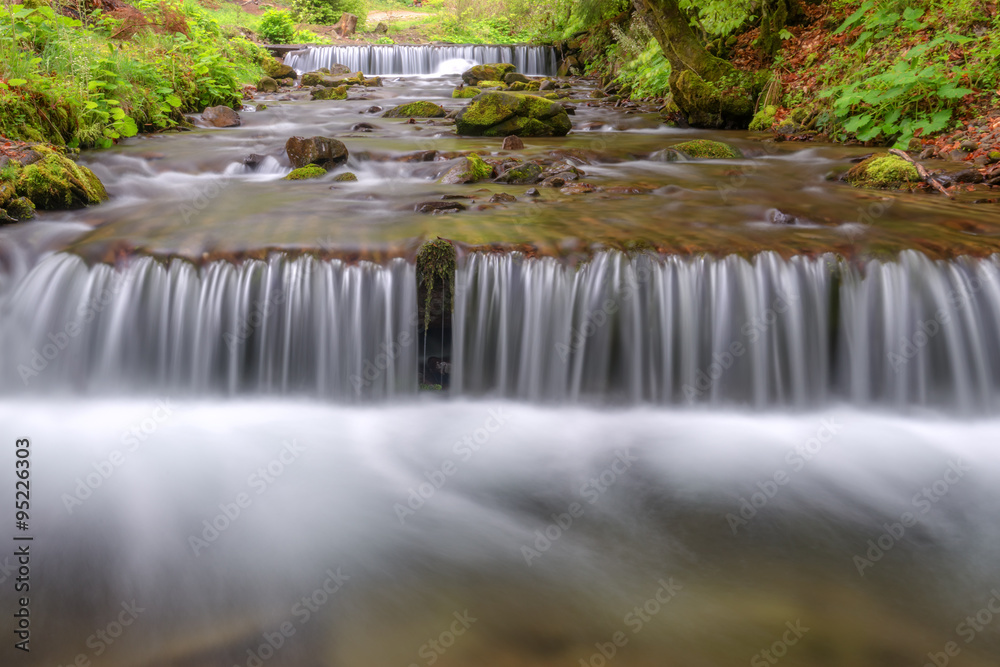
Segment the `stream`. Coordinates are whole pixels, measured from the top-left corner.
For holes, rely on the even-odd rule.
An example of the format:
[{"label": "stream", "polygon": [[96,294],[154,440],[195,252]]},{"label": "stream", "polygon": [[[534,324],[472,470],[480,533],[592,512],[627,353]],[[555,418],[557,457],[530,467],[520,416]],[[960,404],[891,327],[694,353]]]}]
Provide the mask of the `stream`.
[{"label": "stream", "polygon": [[[447,121],[383,119],[380,112],[415,99],[461,108],[451,94],[467,64],[510,55],[532,74],[553,72],[551,53],[519,48],[347,47],[288,56],[300,72],[348,55],[384,86],[353,90],[345,101],[310,101],[305,91],[258,95],[238,126],[141,136],[80,156],[109,189],[109,202],[0,229],[0,466],[12,488],[16,439],[31,439],[31,653],[3,645],[3,664],[70,667],[315,667],[508,665],[750,667],[995,667],[1000,649],[1000,215],[981,190],[949,202],[936,195],[857,190],[837,179],[866,148],[769,140],[762,134],[667,128],[651,107],[615,107],[590,96],[595,82],[573,79],[573,131],[564,138],[525,138],[521,156],[571,163],[596,190],[584,195],[528,185],[436,183],[466,153],[501,155],[501,139],[457,137]],[[336,136],[350,149],[348,164],[316,180],[288,181],[284,142],[291,136]],[[453,241],[459,254],[451,305],[423,300],[414,263],[421,242],[440,237]],[[744,159],[661,162],[657,152],[694,137],[722,140],[742,150]],[[13,630],[15,561],[10,548],[0,558],[0,604]],[[457,195],[467,209],[446,216],[417,213],[415,205]],[[14,527],[13,491],[0,506],[0,525]],[[517,201],[490,202],[501,191]]]}]

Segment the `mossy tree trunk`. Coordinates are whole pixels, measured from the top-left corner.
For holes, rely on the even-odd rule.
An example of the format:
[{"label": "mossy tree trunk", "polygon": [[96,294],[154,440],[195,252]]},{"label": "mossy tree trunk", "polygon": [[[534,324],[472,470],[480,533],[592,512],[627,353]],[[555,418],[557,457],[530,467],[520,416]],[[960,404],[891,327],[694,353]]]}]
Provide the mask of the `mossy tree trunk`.
[{"label": "mossy tree trunk", "polygon": [[760,76],[738,69],[729,62],[710,54],[691,28],[687,17],[680,8],[677,0],[633,0],[634,6],[645,19],[653,35],[660,44],[664,55],[671,64],[670,88],[675,103],[687,118],[689,124],[695,127],[734,129],[747,128],[753,117],[756,98],[764,86]]}]

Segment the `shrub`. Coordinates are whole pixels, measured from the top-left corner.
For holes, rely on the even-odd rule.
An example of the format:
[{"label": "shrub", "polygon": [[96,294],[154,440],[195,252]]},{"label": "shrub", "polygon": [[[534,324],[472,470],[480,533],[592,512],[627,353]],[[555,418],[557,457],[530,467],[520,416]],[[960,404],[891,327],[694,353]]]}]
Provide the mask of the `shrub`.
[{"label": "shrub", "polygon": [[268,10],[263,14],[258,28],[258,32],[262,39],[270,43],[281,44],[291,43],[295,32],[295,28],[293,20],[291,16],[288,12],[281,10]]},{"label": "shrub", "polygon": [[363,27],[367,19],[368,9],[367,0],[291,0],[291,4],[299,20],[308,23],[328,25],[336,23],[340,20],[341,14],[345,12],[353,14],[358,17],[358,27]]}]

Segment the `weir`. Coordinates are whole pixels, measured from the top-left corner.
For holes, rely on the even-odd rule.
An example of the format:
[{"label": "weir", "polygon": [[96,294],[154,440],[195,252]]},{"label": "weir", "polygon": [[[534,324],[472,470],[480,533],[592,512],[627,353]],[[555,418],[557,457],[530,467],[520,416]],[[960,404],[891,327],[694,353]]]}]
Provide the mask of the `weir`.
[{"label": "weir", "polygon": [[446,61],[461,59],[471,64],[513,63],[519,73],[530,75],[552,76],[556,74],[557,64],[556,53],[554,47],[516,45],[353,45],[312,47],[285,55],[284,62],[301,73],[311,71],[338,63],[349,67],[352,72],[361,71],[367,75],[405,75],[436,74]]},{"label": "weir", "polygon": [[450,391],[456,395],[495,395],[526,401],[737,405],[810,407],[835,403],[952,406],[967,412],[994,408],[1000,391],[1000,265],[997,258],[932,261],[910,250],[894,260],[852,264],[832,256],[782,258],[775,253],[717,258],[601,252],[578,268],[550,258],[472,253],[458,265],[454,315],[442,319],[423,337],[414,268],[403,260],[353,265],[274,253],[267,262],[252,260],[237,266],[219,260],[198,269],[186,262],[137,259],[119,271],[102,264],[89,268],[73,255],[56,255],[40,263],[4,305],[4,370],[31,388],[61,385],[100,390],[154,386],[194,395],[254,393],[305,394],[344,400],[383,398],[413,394],[428,357],[450,360]]}]

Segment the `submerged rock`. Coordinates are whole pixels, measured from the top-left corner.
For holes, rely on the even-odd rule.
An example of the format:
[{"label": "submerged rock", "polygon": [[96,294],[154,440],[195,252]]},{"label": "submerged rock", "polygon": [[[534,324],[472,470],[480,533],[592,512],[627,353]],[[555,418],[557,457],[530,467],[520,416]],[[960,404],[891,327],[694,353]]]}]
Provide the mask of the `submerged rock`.
[{"label": "submerged rock", "polygon": [[456,118],[456,128],[459,135],[472,136],[564,136],[571,130],[572,126],[565,109],[559,103],[536,96],[522,93],[500,92],[485,92],[475,98]]},{"label": "submerged rock", "polygon": [[686,161],[688,158],[677,150],[669,148],[656,151],[649,156],[649,160],[659,162],[671,162]]},{"label": "submerged rock", "polygon": [[319,136],[308,138],[294,136],[288,139],[285,146],[287,155],[293,167],[300,168],[310,164],[314,164],[328,170],[347,161],[349,154],[345,145],[337,139]]},{"label": "submerged rock", "polygon": [[236,111],[226,106],[215,106],[206,108],[202,113],[201,117],[204,122],[213,126],[222,128],[239,126],[241,123],[240,117]]},{"label": "submerged rock", "polygon": [[516,202],[517,198],[513,195],[506,193],[501,192],[495,194],[489,199],[489,203],[505,203]]},{"label": "submerged rock", "polygon": [[915,166],[903,158],[887,153],[878,153],[857,164],[848,171],[844,178],[849,183],[857,187],[865,187],[879,189],[894,189],[905,188],[922,181]]},{"label": "submerged rock", "polygon": [[431,102],[423,101],[416,101],[395,107],[383,113],[383,117],[388,118],[432,118],[443,117],[446,115],[446,111],[438,105]]},{"label": "submerged rock", "polygon": [[354,182],[359,181],[357,177],[354,173],[350,172],[344,172],[337,175],[332,179],[337,182]]},{"label": "submerged rock", "polygon": [[415,212],[429,214],[453,213],[468,209],[465,205],[455,201],[431,201],[417,204],[414,208]]},{"label": "submerged rock", "polygon": [[736,148],[724,143],[710,140],[692,140],[672,146],[674,150],[679,151],[690,158],[701,159],[738,159],[743,157],[742,153]]}]

